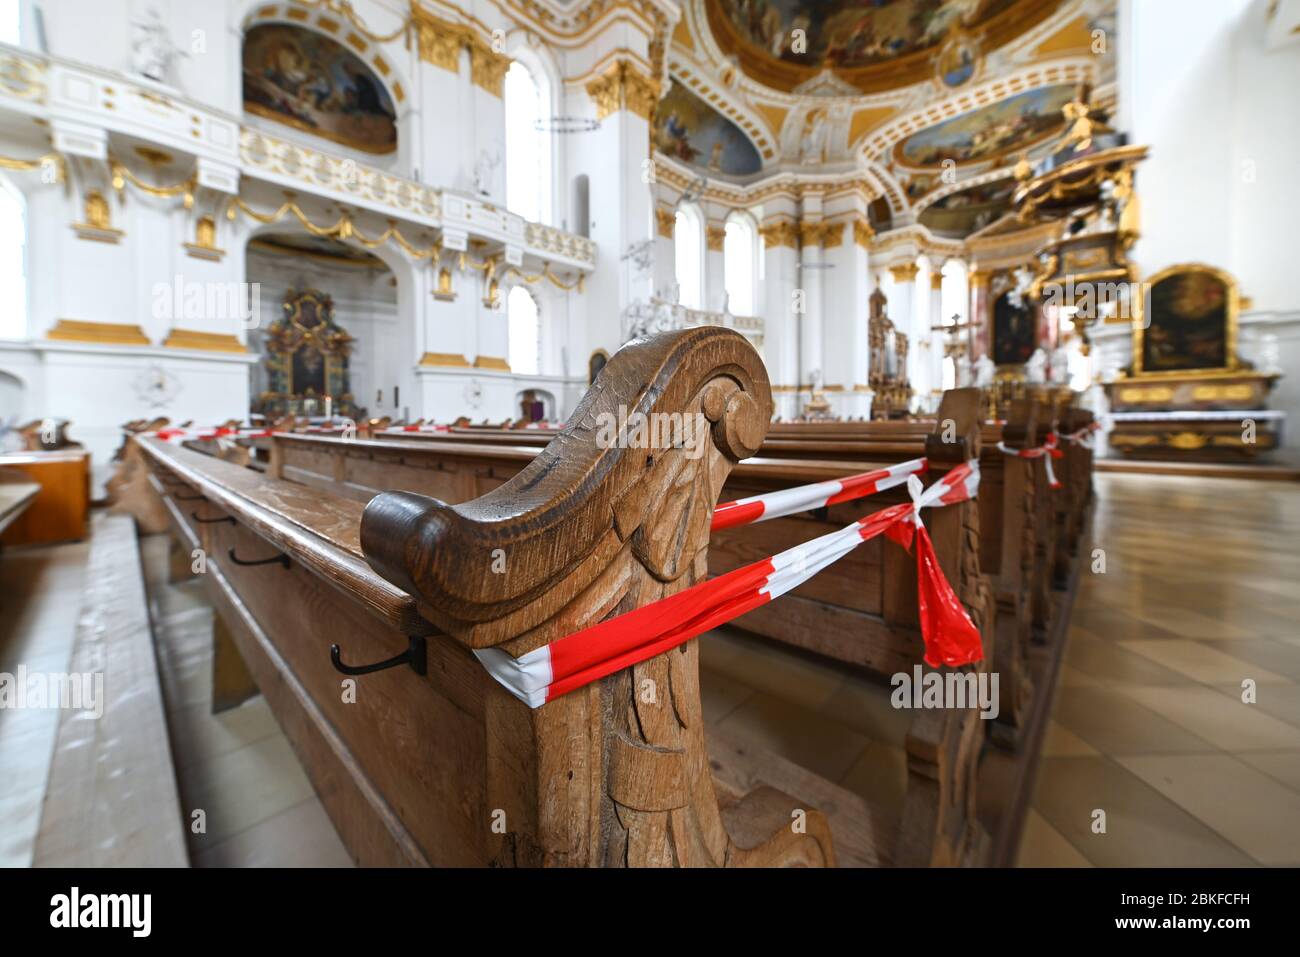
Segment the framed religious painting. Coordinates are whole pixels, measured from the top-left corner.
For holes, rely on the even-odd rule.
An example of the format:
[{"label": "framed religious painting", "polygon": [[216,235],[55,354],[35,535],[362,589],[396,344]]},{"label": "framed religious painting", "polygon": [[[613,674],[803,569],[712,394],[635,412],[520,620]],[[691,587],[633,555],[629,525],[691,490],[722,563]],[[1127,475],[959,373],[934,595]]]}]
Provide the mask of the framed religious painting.
[{"label": "framed religious painting", "polygon": [[1229,372],[1237,369],[1236,345],[1239,304],[1239,294],[1235,279],[1227,272],[1202,264],[1179,264],[1157,272],[1147,280],[1133,319],[1133,371],[1135,375],[1183,374],[1201,372]]}]

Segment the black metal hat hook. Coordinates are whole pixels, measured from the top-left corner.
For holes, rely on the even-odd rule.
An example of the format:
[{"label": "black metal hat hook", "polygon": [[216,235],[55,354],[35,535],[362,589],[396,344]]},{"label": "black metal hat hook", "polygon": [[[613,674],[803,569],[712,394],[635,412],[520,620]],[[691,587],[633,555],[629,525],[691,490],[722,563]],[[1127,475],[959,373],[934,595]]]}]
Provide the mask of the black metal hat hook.
[{"label": "black metal hat hook", "polygon": [[410,636],[408,650],[391,658],[373,664],[360,666],[350,666],[342,663],[340,645],[332,644],[330,648],[331,661],[336,670],[347,675],[362,675],[392,668],[407,663],[413,671],[423,676],[427,674],[427,652],[425,638],[421,636]]}]

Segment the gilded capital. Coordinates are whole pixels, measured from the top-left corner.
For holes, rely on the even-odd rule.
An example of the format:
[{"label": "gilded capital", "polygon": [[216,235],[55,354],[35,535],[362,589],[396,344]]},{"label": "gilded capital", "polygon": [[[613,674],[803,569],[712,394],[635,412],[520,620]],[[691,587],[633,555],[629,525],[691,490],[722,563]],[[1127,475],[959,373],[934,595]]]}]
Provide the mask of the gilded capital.
[{"label": "gilded capital", "polygon": [[763,240],[765,248],[782,247],[780,246],[795,248],[798,238],[798,229],[793,222],[786,220],[775,220],[760,226],[759,233]]},{"label": "gilded capital", "polygon": [[706,244],[708,249],[712,251],[720,251],[724,248],[725,236],[725,226],[709,224],[706,228]]},{"label": "gilded capital", "polygon": [[503,97],[504,78],[511,62],[509,58],[492,50],[490,46],[475,36],[470,48],[471,62],[471,78],[473,83],[495,96]]},{"label": "gilded capital", "polygon": [[875,235],[874,230],[866,219],[855,219],[853,222],[853,230],[854,242],[858,245],[864,248],[869,248],[871,240]]},{"label": "gilded capital", "polygon": [[919,272],[919,266],[914,263],[909,263],[889,267],[890,275],[896,283],[905,283],[914,281]]},{"label": "gilded capital", "polygon": [[658,234],[662,237],[671,239],[674,233],[675,219],[675,212],[671,209],[658,207],[655,211]]},{"label": "gilded capital", "polygon": [[621,110],[627,110],[649,121],[658,98],[658,84],[638,71],[633,65],[625,61],[619,61],[611,66],[604,74],[588,82],[586,89],[596,106],[597,119],[601,120]]}]

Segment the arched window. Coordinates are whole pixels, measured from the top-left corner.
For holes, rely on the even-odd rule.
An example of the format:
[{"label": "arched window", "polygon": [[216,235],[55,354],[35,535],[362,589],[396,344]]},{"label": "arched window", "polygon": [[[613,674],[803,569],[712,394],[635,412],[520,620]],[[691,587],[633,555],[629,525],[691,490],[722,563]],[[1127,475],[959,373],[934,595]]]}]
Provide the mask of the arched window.
[{"label": "arched window", "polygon": [[540,339],[540,323],[537,303],[527,289],[517,285],[510,290],[507,299],[508,334],[508,362],[513,374],[539,375]]},{"label": "arched window", "polygon": [[684,205],[677,210],[673,234],[675,253],[675,269],[679,303],[691,309],[703,309],[703,219],[698,209],[692,205]]},{"label": "arched window", "polygon": [[507,71],[504,86],[504,104],[506,131],[506,203],[510,210],[530,221],[551,222],[551,160],[550,135],[544,122],[550,120],[547,100],[532,72],[519,61],[514,61]]},{"label": "arched window", "polygon": [[20,19],[21,0],[0,0],[0,42],[16,46],[21,44]]},{"label": "arched window", "polygon": [[0,180],[0,338],[24,338],[27,334],[27,293],[25,251],[26,236],[25,205],[22,195],[4,180]]},{"label": "arched window", "polygon": [[746,216],[734,215],[725,222],[724,247],[724,282],[728,303],[728,309],[733,315],[748,316],[754,315],[756,236],[752,221]]}]

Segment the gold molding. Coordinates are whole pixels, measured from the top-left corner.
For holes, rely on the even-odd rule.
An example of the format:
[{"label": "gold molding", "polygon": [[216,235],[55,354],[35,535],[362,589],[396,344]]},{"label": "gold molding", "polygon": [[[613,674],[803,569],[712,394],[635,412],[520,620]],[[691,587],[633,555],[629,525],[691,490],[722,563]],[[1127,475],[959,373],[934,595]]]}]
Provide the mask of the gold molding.
[{"label": "gold molding", "polygon": [[47,332],[46,338],[50,340],[83,342],[114,345],[137,345],[148,346],[153,344],[140,326],[135,324],[123,324],[67,319],[59,319],[55,326]]},{"label": "gold molding", "polygon": [[415,31],[420,60],[459,74],[461,49],[469,50],[471,78],[473,84],[498,97],[503,96],[503,80],[511,62],[509,58],[493,49],[492,45],[474,28],[442,19],[427,11],[417,3],[412,3],[411,23]]},{"label": "gold molding", "polygon": [[417,365],[423,367],[437,367],[470,368],[471,364],[462,354],[425,352]]},{"label": "gold molding", "polygon": [[506,359],[497,357],[485,356],[478,356],[474,361],[473,365],[475,368],[508,372],[512,371]]},{"label": "gold molding", "polygon": [[675,223],[675,210],[659,207],[655,211],[658,235],[669,239],[673,238]]},{"label": "gold molding", "polygon": [[770,223],[761,225],[759,229],[759,233],[764,243],[765,248],[782,247],[794,248],[797,244],[798,238],[798,228],[795,223],[787,220],[777,220]]},{"label": "gold molding", "polygon": [[248,353],[247,347],[232,334],[215,333],[177,328],[172,328],[162,343],[163,347],[204,351],[240,353]]},{"label": "gold molding", "polygon": [[495,52],[491,47],[476,36],[470,48],[471,68],[471,79],[473,83],[499,99],[503,96],[504,77],[511,63],[509,58]]},{"label": "gold molding", "polygon": [[659,84],[643,74],[632,64],[622,59],[614,63],[601,75],[586,83],[586,91],[596,105],[596,116],[599,121],[623,109],[632,112],[650,122],[658,98]]}]

